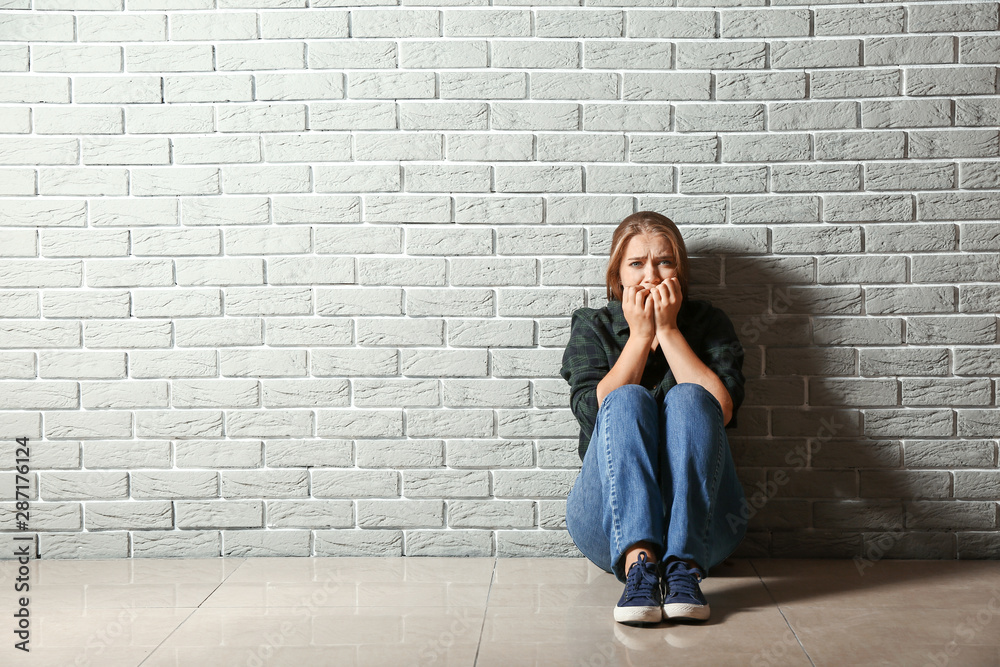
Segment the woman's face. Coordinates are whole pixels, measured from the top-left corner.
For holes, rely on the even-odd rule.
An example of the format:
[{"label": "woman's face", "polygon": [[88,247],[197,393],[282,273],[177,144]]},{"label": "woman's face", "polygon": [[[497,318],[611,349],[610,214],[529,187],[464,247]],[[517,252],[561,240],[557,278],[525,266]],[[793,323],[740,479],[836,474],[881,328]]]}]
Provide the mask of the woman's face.
[{"label": "woman's face", "polygon": [[640,234],[633,237],[627,245],[620,268],[621,282],[623,286],[639,286],[647,290],[677,275],[677,265],[672,246],[666,237],[660,235]]}]

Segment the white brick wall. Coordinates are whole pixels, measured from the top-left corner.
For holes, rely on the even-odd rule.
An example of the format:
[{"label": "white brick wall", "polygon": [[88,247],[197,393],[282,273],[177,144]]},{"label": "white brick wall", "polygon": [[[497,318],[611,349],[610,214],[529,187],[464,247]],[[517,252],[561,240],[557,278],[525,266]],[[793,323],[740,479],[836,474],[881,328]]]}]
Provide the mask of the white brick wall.
[{"label": "white brick wall", "polygon": [[563,526],[564,500],[575,476],[577,427],[558,371],[573,309],[604,304],[602,277],[614,225],[634,210],[657,209],[682,225],[693,259],[692,293],[722,306],[733,317],[746,349],[747,398],[730,439],[752,504],[744,555],[987,557],[998,550],[997,385],[1000,169],[999,30],[997,2],[827,3],[683,0],[672,3],[552,2],[540,7],[455,1],[396,5],[138,0],[74,3],[0,1],[0,438],[0,532],[13,533],[14,437],[31,437],[32,528],[42,557],[405,554],[576,554]]}]

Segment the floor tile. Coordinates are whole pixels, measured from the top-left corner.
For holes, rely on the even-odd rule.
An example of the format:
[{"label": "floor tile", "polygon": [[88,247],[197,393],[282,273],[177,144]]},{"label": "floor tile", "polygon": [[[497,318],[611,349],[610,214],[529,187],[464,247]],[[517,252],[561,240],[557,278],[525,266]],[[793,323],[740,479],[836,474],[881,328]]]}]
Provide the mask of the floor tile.
[{"label": "floor tile", "polygon": [[[487,612],[477,666],[512,664],[584,665],[601,664],[663,665],[667,659],[678,664],[749,664],[756,654],[776,645],[787,644],[788,626],[775,608],[742,609],[713,607],[713,617],[708,623],[687,625],[663,623],[650,627],[629,627],[614,622],[612,607],[520,608],[491,608]],[[808,665],[808,659],[791,638],[792,645],[777,664]]]},{"label": "floor tile", "polygon": [[227,582],[218,587],[204,602],[203,607],[287,607],[304,605],[310,602],[316,607],[350,606],[364,607],[393,605],[401,607],[424,606],[486,606],[489,584],[401,582],[379,583],[374,582],[360,583],[337,581],[319,586],[312,584],[269,582],[256,584]]},{"label": "floor tile", "polygon": [[328,558],[262,558],[248,559],[226,581],[233,583],[255,583],[268,582],[283,583],[328,581],[341,582],[435,582],[488,584],[491,580],[496,558],[451,558],[391,557],[382,558],[348,557]]},{"label": "floor tile", "polygon": [[[400,664],[399,660],[432,656],[458,664],[472,665],[482,626],[484,611],[483,607],[447,608],[423,607],[403,609],[397,607],[331,608],[273,608],[205,608],[197,610],[190,619],[166,640],[143,666],[206,664],[214,667],[249,664],[250,656],[274,655],[267,664],[283,665]],[[277,660],[279,654],[287,657]]]},{"label": "floor tile", "polygon": [[752,562],[777,604],[784,608],[794,606],[832,606],[841,608],[896,607],[921,608],[974,608],[989,601],[991,597],[1000,593],[1000,561],[915,561],[884,560],[860,569],[857,562],[848,560],[756,560]]},{"label": "floor tile", "polygon": [[983,606],[950,609],[892,608],[853,609],[795,606],[784,610],[784,615],[815,664],[833,666],[847,664],[950,665],[969,664],[1000,665],[1000,595]]},{"label": "floor tile", "polygon": [[46,667],[136,667],[176,628],[193,613],[193,609],[176,608],[172,609],[132,607],[120,610],[102,609],[75,610],[70,608],[42,612],[31,605],[30,652],[26,654],[14,648],[8,635],[0,645],[0,664],[7,666]]}]

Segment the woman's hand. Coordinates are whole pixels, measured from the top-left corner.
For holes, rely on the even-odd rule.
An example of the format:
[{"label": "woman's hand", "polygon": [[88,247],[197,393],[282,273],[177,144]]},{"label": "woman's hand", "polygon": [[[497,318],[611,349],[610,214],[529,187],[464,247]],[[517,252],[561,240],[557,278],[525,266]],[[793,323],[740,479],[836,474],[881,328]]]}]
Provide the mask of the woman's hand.
[{"label": "woman's hand", "polygon": [[623,312],[630,329],[630,338],[635,337],[648,343],[652,342],[656,334],[656,324],[653,311],[654,307],[653,299],[649,298],[649,291],[645,290],[638,286],[624,286],[623,291],[622,302]]},{"label": "woman's hand", "polygon": [[655,326],[654,337],[656,332],[672,330],[677,328],[677,316],[681,306],[683,298],[679,280],[676,276],[672,276],[649,291],[650,297],[647,301],[652,301]]}]

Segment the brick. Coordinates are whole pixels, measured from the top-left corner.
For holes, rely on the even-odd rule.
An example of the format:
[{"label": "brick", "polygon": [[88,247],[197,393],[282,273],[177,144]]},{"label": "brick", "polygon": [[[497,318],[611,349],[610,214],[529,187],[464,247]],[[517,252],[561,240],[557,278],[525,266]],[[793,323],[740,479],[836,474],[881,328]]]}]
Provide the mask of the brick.
[{"label": "brick", "polygon": [[[406,350],[402,355],[400,364],[403,375],[414,377],[486,377],[487,355],[486,350]],[[450,344],[457,345],[463,342],[463,336],[476,333],[483,334],[481,345],[488,345],[491,331],[471,326],[459,329],[457,325],[450,325],[449,329],[453,339]],[[505,338],[501,338],[501,342],[513,342],[511,334],[515,329],[511,327],[495,327],[492,333],[499,338],[505,333],[509,335]]]},{"label": "brick", "polygon": [[956,167],[949,163],[927,163],[921,162],[912,164],[872,163],[865,165],[865,187],[869,190],[921,190],[948,189],[954,186]]},{"label": "brick", "polygon": [[[959,41],[959,53],[960,61],[964,63],[980,63],[989,64],[995,62],[995,54],[999,35],[978,35],[960,36]],[[948,37],[941,37],[937,39],[948,40],[950,44],[952,39]]]},{"label": "brick", "polygon": [[350,530],[332,530],[328,531],[318,530],[315,535],[315,548],[317,556],[403,556],[403,531],[395,530],[362,531]]},{"label": "brick", "polygon": [[317,423],[316,434],[323,437],[398,437],[403,435],[402,410],[366,410],[350,409],[348,410],[323,410],[317,411]]},{"label": "brick", "polygon": [[236,500],[230,501],[218,500],[216,501],[179,501],[175,503],[176,521],[177,527],[182,529],[201,528],[263,528],[263,503],[257,500],[251,501]]},{"label": "brick", "polygon": [[958,434],[961,436],[987,436],[993,430],[995,430],[997,419],[995,411],[987,410],[959,409],[958,411]]},{"label": "brick", "polygon": [[173,514],[171,502],[93,502],[87,504],[85,523],[87,530],[117,529],[139,530],[156,529],[167,529],[173,527]]},{"label": "brick", "polygon": [[876,65],[891,66],[915,64],[955,63],[955,39],[950,36],[898,36],[874,37],[865,41],[865,65]]},{"label": "brick", "polygon": [[529,130],[577,130],[580,122],[580,105],[556,102],[500,102],[491,105],[490,114],[491,129],[508,131]]},{"label": "brick", "polygon": [[15,14],[6,16],[0,22],[0,41],[73,41],[74,21],[72,15],[56,14],[49,14],[19,15]]},{"label": "brick", "polygon": [[492,100],[515,99],[522,99],[528,96],[528,76],[523,72],[441,72],[439,87],[441,99]]},{"label": "brick", "polygon": [[128,533],[122,532],[73,534],[39,534],[39,552],[44,553],[46,559],[97,559],[128,558]]},{"label": "brick", "polygon": [[987,130],[927,130],[910,132],[910,157],[925,158],[942,158],[995,156],[998,152],[998,138],[1000,132]]},{"label": "brick", "polygon": [[915,256],[912,262],[912,282],[975,282],[992,280],[989,276],[996,275],[1000,255],[992,254],[965,256],[944,254],[935,256],[933,255]]},{"label": "brick", "polygon": [[459,40],[450,40],[441,42],[427,41],[401,42],[400,65],[405,68],[446,68],[487,67],[487,49],[488,45],[487,41]]},{"label": "brick", "polygon": [[403,479],[403,495],[409,498],[429,497],[438,498],[464,498],[485,497],[489,495],[490,485],[489,472],[485,470],[456,471],[450,470],[407,470],[402,473]]},{"label": "brick", "polygon": [[904,405],[987,405],[990,401],[990,384],[987,380],[964,379],[905,379],[902,384]]},{"label": "brick", "polygon": [[936,529],[945,530],[994,528],[996,524],[995,503],[973,501],[927,501],[906,502],[905,515],[907,528],[923,530]]},{"label": "brick", "polygon": [[272,528],[348,528],[353,526],[353,504],[348,501],[288,501],[281,500],[266,502],[267,527]]},{"label": "brick", "polygon": [[860,66],[860,57],[861,41],[849,39],[831,39],[827,40],[790,41],[778,40],[771,42],[771,66],[776,69],[799,68],[853,67]]},{"label": "brick", "polygon": [[727,38],[810,36],[811,24],[810,12],[806,9],[775,9],[770,10],[750,9],[742,9],[722,10],[721,15],[721,37]]},{"label": "brick", "polygon": [[912,32],[956,32],[965,31],[996,30],[998,26],[998,7],[996,3],[950,3],[946,4],[930,4],[913,7],[909,14],[908,30]]},{"label": "brick", "polygon": [[721,72],[716,75],[716,97],[721,100],[737,100],[802,99],[806,97],[806,75],[802,72]]},{"label": "brick", "polygon": [[815,503],[813,507],[814,525],[825,528],[880,530],[900,530],[903,526],[903,513],[902,504],[898,501],[842,501]]},{"label": "brick", "polygon": [[438,440],[374,440],[370,441],[358,440],[357,445],[357,462],[359,466],[367,468],[423,468],[440,466],[444,463],[443,450],[443,443]]},{"label": "brick", "polygon": [[584,41],[584,66],[589,69],[658,69],[671,61],[673,45],[665,42],[645,41],[631,39],[626,41]]},{"label": "brick", "polygon": [[680,168],[680,176],[678,189],[682,193],[690,193],[694,194],[724,192],[729,193],[741,193],[762,192],[766,191],[767,177],[767,169],[762,166],[686,166]]},{"label": "brick", "polygon": [[677,130],[682,132],[711,131],[762,131],[764,127],[764,106],[760,104],[727,104],[714,105],[678,104],[675,108]]},{"label": "brick", "polygon": [[[165,14],[119,14],[81,15],[77,17],[79,41],[122,42],[164,41],[167,37],[167,18]],[[59,19],[64,20],[62,15]]]},{"label": "brick", "polygon": [[912,197],[908,194],[899,195],[865,194],[855,195],[831,195],[824,197],[825,206],[824,217],[827,222],[893,222],[910,220],[914,219]]},{"label": "brick", "polygon": [[130,72],[194,72],[201,71],[208,72],[213,70],[213,51],[210,45],[200,45],[182,44],[173,45],[157,44],[153,45],[136,44],[126,47],[126,69]]},{"label": "brick", "polygon": [[681,10],[677,9],[657,10],[629,10],[627,14],[628,36],[643,38],[691,38],[710,39],[716,37],[716,24],[714,12],[698,10]]},{"label": "brick", "polygon": [[[221,315],[221,302],[219,290],[168,290],[139,290],[133,293],[133,315],[137,317],[172,317]],[[231,311],[234,304],[228,304]]]},{"label": "brick", "polygon": [[390,37],[394,38],[411,37],[436,37],[439,33],[439,12],[427,10],[396,10],[390,11],[362,9],[351,11],[351,37]]},{"label": "brick", "polygon": [[324,9],[320,11],[292,11],[286,10],[280,13],[264,12],[260,13],[260,31],[262,39],[298,39],[317,38],[321,39],[344,38],[349,36],[348,23],[349,12],[345,11]]},{"label": "brick", "polygon": [[[669,72],[671,73],[646,73],[624,74],[622,98],[626,100],[640,101],[653,100],[708,100],[711,96],[711,76],[707,73]],[[586,95],[592,99],[595,95]]]},{"label": "brick", "polygon": [[776,165],[771,168],[771,187],[774,192],[848,191],[861,189],[861,171],[858,165],[822,165]]},{"label": "brick", "polygon": [[913,68],[906,70],[906,94],[918,96],[925,95],[959,95],[992,94],[996,92],[996,75],[994,67],[980,67],[965,66],[957,67]]},{"label": "brick", "polygon": [[988,344],[996,342],[997,332],[996,318],[989,316],[978,316],[958,315],[956,316],[938,316],[912,317],[907,319],[907,342],[911,344],[939,344],[943,342],[965,344]]},{"label": "brick", "polygon": [[514,497],[556,497],[568,495],[576,476],[575,471],[555,471],[533,470],[520,471],[510,470],[499,470],[494,472],[494,492],[497,498]]},{"label": "brick", "polygon": [[357,506],[358,525],[362,527],[377,528],[389,528],[444,527],[444,502],[439,500],[397,500],[393,501],[379,500],[358,500]]},{"label": "brick", "polygon": [[930,287],[907,286],[903,287],[871,287],[865,288],[865,300],[866,312],[870,314],[948,312],[954,312],[956,303],[954,288],[950,287]]},{"label": "brick", "polygon": [[730,202],[730,219],[735,224],[760,223],[770,223],[819,222],[819,198],[807,196],[754,197],[731,197]]},{"label": "brick", "polygon": [[444,35],[451,37],[526,37],[531,35],[531,11],[524,10],[488,7],[473,9],[445,9],[443,13],[444,21]]},{"label": "brick", "polygon": [[1000,308],[996,304],[996,293],[989,290],[988,286],[981,286],[972,285],[968,286],[959,286],[959,312],[987,312],[985,313],[997,312]]},{"label": "brick", "polygon": [[810,457],[811,464],[818,467],[855,468],[866,468],[881,467],[894,468],[899,467],[902,458],[900,445],[898,441],[840,441],[834,440],[823,443],[814,440],[811,446]]},{"label": "brick", "polygon": [[124,472],[83,472],[79,471],[59,472],[46,471],[40,478],[40,497],[45,500],[59,500],[82,499],[80,500],[123,498],[128,497],[128,475]]},{"label": "brick", "polygon": [[493,42],[491,52],[491,66],[499,68],[530,69],[577,69],[580,64],[579,47],[577,43],[558,40],[541,40],[535,41],[504,40]]},{"label": "brick", "polygon": [[716,162],[719,140],[713,135],[673,135],[669,136],[655,135],[631,135],[629,142],[629,157],[634,162]]},{"label": "brick", "polygon": [[865,319],[837,318],[825,318],[814,320],[814,339],[816,343],[834,345],[889,345],[903,343],[902,334],[901,319],[891,318]]},{"label": "brick", "polygon": [[448,503],[448,526],[455,528],[530,528],[534,526],[534,503],[530,501],[505,501],[489,500],[485,501],[469,500],[455,500]]},{"label": "brick", "polygon": [[897,69],[873,69],[866,68],[862,70],[819,70],[810,73],[810,96],[814,98],[842,98],[855,99],[869,97],[885,97],[901,95],[902,85],[902,72]]},{"label": "brick", "polygon": [[772,247],[775,251],[785,254],[790,252],[797,253],[817,252],[823,254],[827,254],[851,252],[861,252],[860,227],[848,225],[835,225],[833,226],[802,226],[773,229]]},{"label": "brick", "polygon": [[368,130],[393,129],[397,128],[396,105],[391,102],[338,102],[336,103],[320,103],[310,105],[309,125],[312,130]]},{"label": "brick", "polygon": [[848,8],[821,8],[816,11],[815,19],[817,36],[838,35],[904,33],[904,11],[902,7],[850,7]]},{"label": "brick", "polygon": [[407,422],[406,431],[408,436],[421,438],[450,437],[493,437],[493,412],[489,410],[464,409],[458,410],[444,410],[440,409],[430,410],[408,409],[407,414]]},{"label": "brick", "polygon": [[[585,104],[583,114],[583,128],[588,131],[665,131],[671,128],[671,111],[669,105],[643,105],[639,106],[632,104]],[[564,129],[576,129],[576,123],[570,123],[568,117]]]}]

